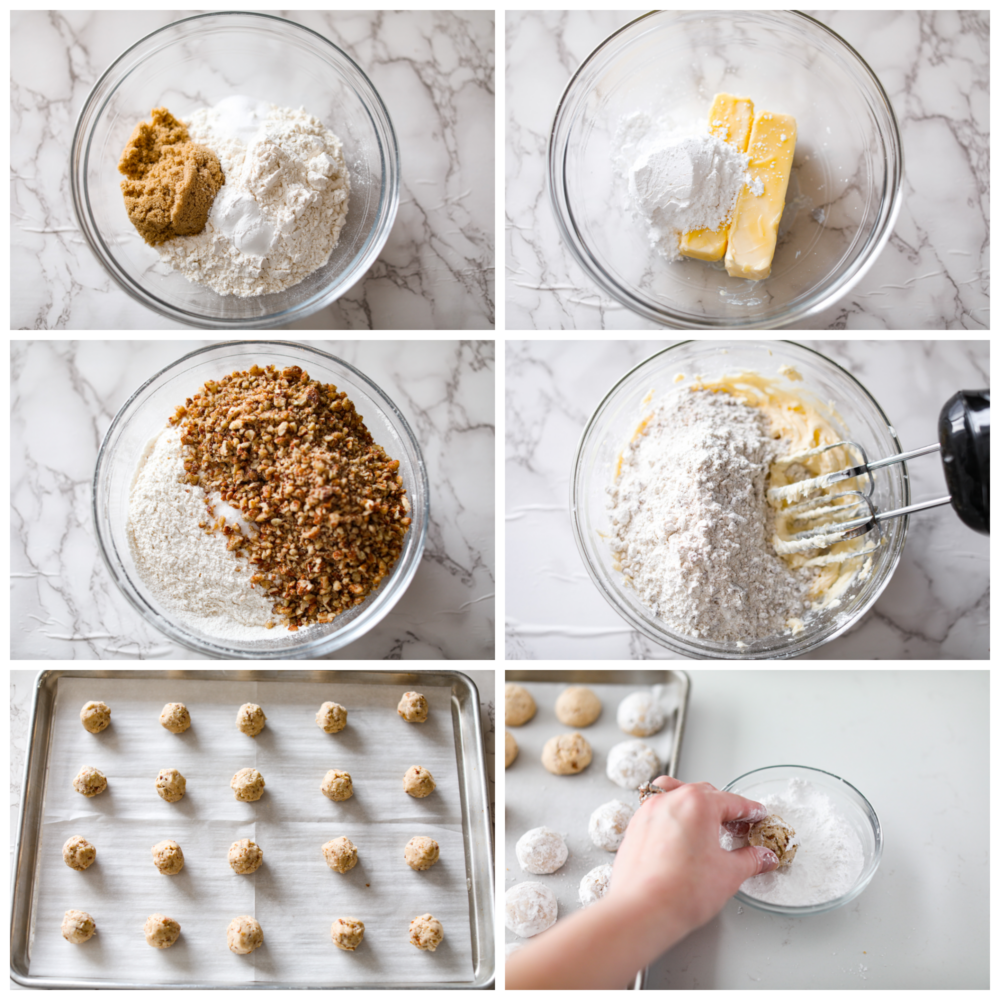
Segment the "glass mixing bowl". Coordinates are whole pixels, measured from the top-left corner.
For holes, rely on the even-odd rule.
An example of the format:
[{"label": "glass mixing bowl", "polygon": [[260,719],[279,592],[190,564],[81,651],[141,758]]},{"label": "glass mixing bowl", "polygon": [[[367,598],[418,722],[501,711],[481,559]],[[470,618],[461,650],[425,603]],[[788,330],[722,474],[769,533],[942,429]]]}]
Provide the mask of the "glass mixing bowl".
[{"label": "glass mixing bowl", "polygon": [[[666,393],[684,391],[673,382],[677,375],[714,377],[751,370],[776,380],[779,388],[793,391],[813,404],[845,438],[861,445],[872,460],[902,452],[896,433],[876,401],[857,380],[839,365],[808,347],[788,342],[733,342],[691,341],[672,346],[650,357],[622,377],[600,403],[585,428],[575,456],[570,485],[570,504],[574,536],[587,570],[604,597],[633,628],[675,652],[697,658],[743,659],[792,657],[808,652],[843,633],[869,610],[890,580],[901,555],[908,525],[908,516],[882,522],[883,543],[872,556],[873,568],[864,580],[860,573],[840,599],[839,606],[812,613],[800,633],[746,642],[745,646],[691,637],[675,631],[643,605],[623,574],[616,568],[608,540],[611,530],[606,491],[613,479],[619,457],[654,400],[661,401]],[[904,462],[876,472],[873,498],[879,509],[888,510],[910,504],[909,478]],[[791,365],[803,378],[792,382],[780,369]]]},{"label": "glass mixing bowl", "polygon": [[[131,296],[163,316],[190,325],[224,329],[270,328],[303,318],[340,297],[367,272],[384,246],[396,215],[399,196],[399,161],[396,137],[387,109],[366,75],[349,56],[315,31],[286,20],[266,14],[232,12],[196,15],[155,30],[123,53],[98,80],[80,112],[71,150],[71,183],[75,210],[86,240],[114,280]],[[296,285],[282,292],[247,298],[220,295],[161,263],[157,252],[140,238],[126,214],[117,166],[122,151],[136,124],[161,105],[180,118],[235,94],[294,108],[303,107],[341,139],[351,181],[348,217],[327,263]]]},{"label": "glass mixing bowl", "polygon": [[[194,351],[160,371],[138,388],[118,412],[107,432],[98,455],[93,482],[93,514],[100,551],[113,580],[141,615],[169,638],[199,652],[218,657],[254,659],[281,659],[319,657],[341,648],[368,632],[391,610],[411,582],[423,553],[429,516],[429,490],[425,465],[419,444],[398,408],[378,386],[346,362],[311,347],[277,342],[256,341],[223,343]],[[129,492],[139,461],[148,443],[164,428],[177,407],[211,379],[216,380],[254,365],[283,367],[298,365],[313,378],[346,392],[372,436],[391,458],[397,459],[411,506],[411,526],[405,537],[403,551],[391,574],[363,603],[336,617],[334,621],[293,632],[281,627],[263,631],[265,638],[245,641],[227,641],[202,633],[181,622],[150,593],[137,571],[127,535]]]},{"label": "glass mixing bowl", "polygon": [[[655,12],[637,18],[606,39],[590,54],[570,81],[557,108],[549,143],[548,186],[561,236],[579,265],[603,291],[633,311],[667,326],[691,328],[768,328],[800,322],[840,298],[864,275],[889,238],[901,203],[902,143],[889,99],[872,70],[847,42],[811,17],[791,11]],[[626,181],[613,165],[616,132],[624,116],[642,110],[702,129],[715,93],[723,91],[754,99],[755,108],[794,115],[799,128],[794,161],[771,277],[758,283],[727,276],[722,262],[668,261],[652,249],[643,225],[634,219]]]},{"label": "glass mixing bowl", "polygon": [[844,895],[821,903],[804,906],[779,905],[752,897],[739,890],[734,896],[738,901],[756,909],[788,916],[803,916],[827,912],[843,906],[855,899],[870,883],[879,865],[883,849],[882,829],[876,812],[862,793],[844,779],[823,770],[797,765],[777,765],[754,770],[735,779],[723,789],[757,801],[768,794],[780,793],[791,778],[803,779],[822,789],[834,802],[837,808],[857,834],[861,843],[864,858],[862,870],[854,886]]}]

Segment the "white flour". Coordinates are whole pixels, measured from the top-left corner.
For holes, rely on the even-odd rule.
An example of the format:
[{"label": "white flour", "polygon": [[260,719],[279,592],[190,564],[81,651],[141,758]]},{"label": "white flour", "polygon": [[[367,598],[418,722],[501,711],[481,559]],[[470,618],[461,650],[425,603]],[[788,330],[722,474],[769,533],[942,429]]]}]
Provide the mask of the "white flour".
[{"label": "white flour", "polygon": [[675,394],[654,411],[645,427],[623,451],[620,476],[608,490],[613,532],[610,542],[613,553],[644,604],[673,629],[684,634],[722,642],[745,642],[789,632],[789,621],[803,615],[809,576],[797,577],[772,549],[773,514],[764,496],[767,472],[780,447],[771,437],[764,413],[726,394],[700,390]]},{"label": "white flour", "polygon": [[350,181],[340,139],[302,109],[290,109],[233,96],[212,107],[194,112],[187,122],[191,139],[216,152],[227,179],[217,195],[205,229],[197,235],[172,239],[158,247],[162,260],[194,282],[210,287],[220,294],[245,297],[282,291],[296,284],[325,264],[337,243],[347,215]]},{"label": "white flour", "polygon": [[[798,849],[790,865],[749,879],[741,885],[741,890],[754,898],[780,905],[802,906],[818,904],[838,898],[852,889],[860,877],[864,864],[863,848],[858,834],[832,800],[822,789],[803,779],[792,778],[781,792],[757,797],[751,788],[740,793],[763,803],[770,812],[780,816],[795,829]],[[735,838],[723,828],[720,832],[720,843],[728,851],[747,845],[746,838]]]}]

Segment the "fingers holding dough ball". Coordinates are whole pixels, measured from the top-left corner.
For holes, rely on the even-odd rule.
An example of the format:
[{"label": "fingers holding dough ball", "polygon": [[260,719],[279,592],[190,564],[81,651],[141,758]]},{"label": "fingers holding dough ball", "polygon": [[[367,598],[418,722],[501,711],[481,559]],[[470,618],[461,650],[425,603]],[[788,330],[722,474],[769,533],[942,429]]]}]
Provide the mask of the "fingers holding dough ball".
[{"label": "fingers holding dough ball", "polygon": [[170,947],[176,942],[180,935],[181,928],[179,922],[161,914],[154,914],[147,918],[144,927],[145,940],[149,946],[159,949],[165,949]]},{"label": "fingers holding dough ball", "polygon": [[316,724],[328,734],[336,734],[345,729],[347,725],[348,711],[345,707],[335,702],[327,701],[322,704],[316,715]]},{"label": "fingers holding dough ball", "polygon": [[514,736],[508,732],[505,732],[505,768],[509,767],[514,761],[518,754],[518,745]]},{"label": "fingers holding dough ball", "polygon": [[65,912],[61,925],[61,932],[64,939],[73,944],[82,944],[89,940],[96,931],[96,925],[90,914],[84,911],[72,909]]},{"label": "fingers holding dough ball", "polygon": [[555,705],[555,713],[558,720],[565,725],[575,728],[581,728],[589,726],[595,722],[601,713],[601,702],[595,693],[587,687],[569,687],[559,695]]},{"label": "fingers holding dough ball", "polygon": [[331,926],[331,938],[336,947],[341,950],[354,952],[362,942],[365,930],[364,923],[360,920],[353,918],[338,918]]},{"label": "fingers holding dough ball", "polygon": [[429,708],[427,700],[423,695],[416,692],[405,692],[397,707],[398,714],[405,720],[412,723],[422,723],[427,720],[429,713]]},{"label": "fingers holding dough ball", "polygon": [[245,703],[238,709],[236,724],[240,732],[255,738],[265,727],[266,717],[261,707],[252,703]]},{"label": "fingers holding dough ball", "polygon": [[543,765],[550,773],[557,775],[570,775],[582,772],[592,762],[592,751],[589,743],[579,732],[551,737],[544,746],[541,758]]},{"label": "fingers holding dough ball", "polygon": [[791,864],[797,851],[798,845],[795,830],[779,816],[771,814],[763,820],[751,825],[748,836],[750,845],[768,848],[778,857],[779,867],[786,867]]},{"label": "fingers holding dough ball", "polygon": [[161,712],[159,721],[162,727],[174,734],[180,734],[188,730],[191,724],[190,713],[183,703],[167,703]]},{"label": "fingers holding dough ball", "polygon": [[[82,708],[80,714],[81,722],[86,730],[93,734],[100,733],[110,725],[111,709],[103,702],[88,701]],[[73,913],[82,911],[69,911]]]},{"label": "fingers holding dough ball", "polygon": [[505,724],[515,727],[523,725],[532,719],[536,713],[537,707],[532,695],[522,686],[508,682],[505,686]]},{"label": "fingers holding dough ball", "polygon": [[261,926],[256,919],[249,916],[242,916],[233,919],[227,929],[227,943],[230,950],[237,954],[249,954],[259,947],[263,945],[263,934]]}]

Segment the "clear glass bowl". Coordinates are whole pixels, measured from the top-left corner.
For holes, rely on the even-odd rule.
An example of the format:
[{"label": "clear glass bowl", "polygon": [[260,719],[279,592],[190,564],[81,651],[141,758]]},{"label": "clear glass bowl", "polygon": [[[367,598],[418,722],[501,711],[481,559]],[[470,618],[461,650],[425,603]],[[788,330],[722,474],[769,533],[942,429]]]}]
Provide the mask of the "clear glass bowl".
[{"label": "clear glass bowl", "polygon": [[[146,36],[122,54],[98,80],[80,112],[70,156],[73,203],[85,238],[110,275],[128,294],[166,318],[196,326],[225,329],[268,328],[301,319],[340,297],[368,271],[386,242],[396,214],[399,197],[399,162],[397,141],[387,109],[366,75],[348,55],[322,36],[301,25],[266,14],[233,12],[196,15],[173,23]],[[347,220],[327,263],[298,284],[283,292],[248,298],[220,295],[161,263],[155,249],[146,245],[127,218],[117,166],[122,150],[137,122],[149,116],[152,107],[163,106],[182,119],[197,109],[238,94],[288,107],[303,107],[341,138],[352,182]]]},{"label": "clear glass bowl", "polygon": [[862,847],[864,859],[862,870],[855,885],[844,895],[822,903],[805,906],[780,905],[764,901],[738,891],[734,896],[739,902],[763,911],[789,916],[803,916],[827,912],[843,906],[855,899],[870,883],[879,865],[883,849],[882,829],[876,812],[862,793],[844,779],[823,770],[797,765],[777,765],[754,770],[735,779],[723,789],[759,801],[762,796],[781,791],[791,778],[800,778],[818,786],[829,795],[859,837]]},{"label": "clear glass bowl", "polygon": [[[549,190],[561,236],[579,265],[602,290],[629,309],[663,325],[686,328],[768,328],[800,322],[843,296],[865,273],[890,236],[901,202],[902,144],[893,108],[873,71],[847,42],[811,17],[790,11],[653,12],[631,21],[596,47],[569,82],[557,108],[549,145]],[[651,248],[642,224],[633,219],[627,185],[612,165],[616,131],[621,118],[640,109],[697,125],[705,121],[714,94],[723,90],[754,99],[756,108],[794,115],[799,128],[795,158],[771,276],[761,283],[728,277],[722,264],[688,260],[670,263]]]},{"label": "clear glass bowl", "polygon": [[[429,516],[429,489],[422,451],[406,420],[388,396],[366,376],[342,360],[311,347],[277,342],[226,342],[192,352],[157,373],[136,390],[114,418],[98,454],[93,483],[93,514],[100,552],[115,583],[144,618],[171,639],[191,649],[217,657],[256,659],[281,659],[319,657],[339,649],[368,632],[391,610],[411,582],[423,553]],[[334,621],[293,632],[281,627],[263,631],[267,638],[232,642],[204,634],[179,621],[149,591],[138,574],[127,535],[129,491],[140,459],[147,444],[164,428],[177,407],[207,382],[254,365],[283,367],[298,365],[317,381],[332,383],[347,393],[373,437],[393,459],[397,459],[411,506],[411,524],[399,559],[390,576],[362,604],[338,616]]]},{"label": "clear glass bowl", "polygon": [[[869,610],[890,580],[901,555],[908,525],[908,516],[882,522],[884,543],[873,556],[873,570],[864,580],[856,579],[835,608],[828,608],[807,618],[800,634],[778,636],[737,645],[690,637],[672,630],[641,603],[635,591],[615,565],[607,539],[611,532],[606,489],[612,482],[618,458],[650,406],[651,393],[659,403],[666,393],[683,391],[673,382],[676,375],[713,377],[752,370],[777,380],[779,387],[792,390],[815,405],[846,438],[862,445],[871,459],[902,452],[896,433],[876,401],[853,376],[834,362],[808,347],[788,342],[737,342],[689,341],[664,349],[625,374],[606,395],[584,429],[572,467],[570,504],[574,535],[586,569],[604,597],[634,629],[677,653],[696,658],[742,659],[794,657],[810,651],[844,633]],[[909,478],[903,462],[876,473],[873,498],[879,509],[888,510],[910,504]],[[804,380],[792,382],[780,371],[783,366],[792,366]]]}]

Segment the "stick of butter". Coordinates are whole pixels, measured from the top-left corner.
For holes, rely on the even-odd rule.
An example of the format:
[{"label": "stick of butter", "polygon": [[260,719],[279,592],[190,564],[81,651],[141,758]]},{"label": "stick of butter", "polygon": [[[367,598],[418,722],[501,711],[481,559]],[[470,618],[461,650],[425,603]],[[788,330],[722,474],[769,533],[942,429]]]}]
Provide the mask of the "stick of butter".
[{"label": "stick of butter", "polygon": [[[715,95],[709,114],[709,132],[734,147],[745,154],[753,120],[753,101],[747,98],[738,98],[726,93]],[[726,250],[729,228],[729,224],[723,224],[717,231],[702,229],[686,232],[681,235],[679,247],[680,253],[685,256],[706,261],[716,261],[721,259]]]},{"label": "stick of butter", "polygon": [[747,151],[750,158],[749,172],[750,180],[741,190],[734,212],[725,259],[726,270],[730,276],[752,279],[763,279],[769,276],[777,239],[777,233],[784,206],[797,135],[795,118],[762,111],[755,119]]}]

